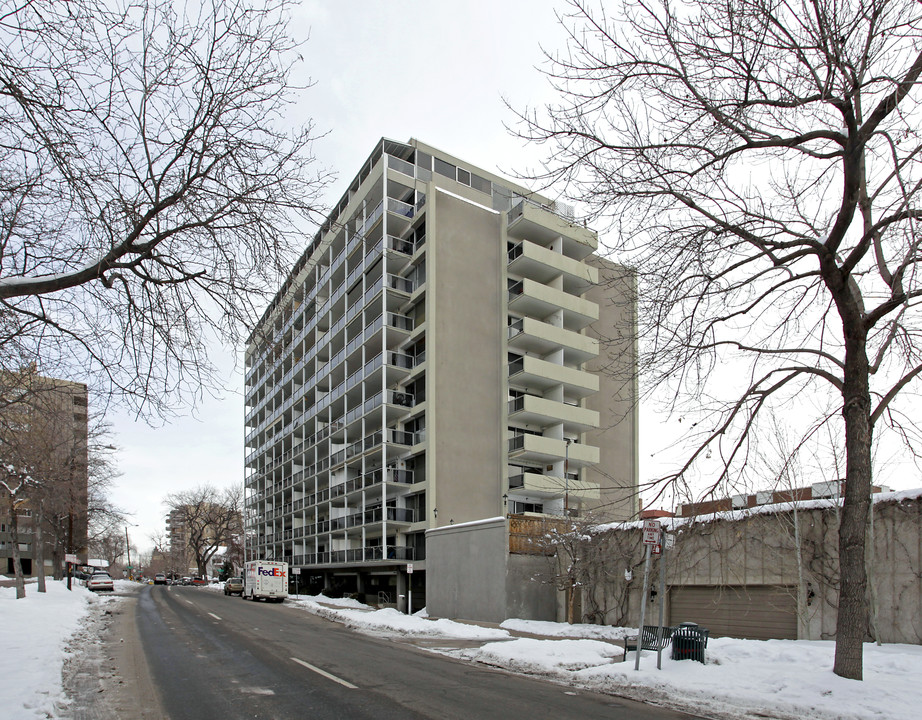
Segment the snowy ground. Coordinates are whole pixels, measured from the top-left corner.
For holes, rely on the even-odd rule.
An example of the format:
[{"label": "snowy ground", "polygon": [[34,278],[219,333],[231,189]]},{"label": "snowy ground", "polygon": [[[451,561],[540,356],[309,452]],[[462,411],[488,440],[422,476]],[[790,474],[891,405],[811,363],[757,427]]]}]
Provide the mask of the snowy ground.
[{"label": "snowy ground", "polygon": [[[510,620],[497,627],[403,615],[391,609],[375,610],[351,600],[301,596],[286,603],[369,634],[445,640],[436,651],[470,661],[484,663],[578,687],[647,700],[689,710],[700,716],[834,720],[916,720],[922,705],[922,647],[914,645],[864,646],[865,682],[847,681],[832,674],[834,643],[803,641],[750,641],[716,637],[708,642],[707,664],[671,661],[664,650],[662,671],[656,669],[656,653],[643,652],[640,670],[635,672],[633,654],[623,663],[619,640],[629,631],[619,628]],[[0,709],[4,718],[27,720],[60,716],[64,703],[60,674],[71,638],[80,634],[98,603],[119,602],[117,597],[96,596],[78,585],[69,594],[62,584],[49,581],[49,592],[43,596],[30,584],[26,600],[16,601],[14,588],[0,588],[0,642],[4,651],[0,658]],[[117,591],[133,584],[117,581]],[[221,592],[219,584],[201,590]]]},{"label": "snowy ground", "polygon": [[[482,641],[480,648],[440,649],[443,653],[579,687],[657,702],[708,716],[832,720],[918,720],[922,703],[922,647],[913,644],[864,645],[864,682],[849,681],[832,674],[834,642],[773,640],[761,641],[714,638],[708,641],[706,665],[690,661],[671,661],[668,648],[662,653],[662,670],[656,669],[657,653],[644,651],[637,672],[633,652],[623,663],[620,639],[636,629],[507,619],[499,628],[402,614],[392,609],[374,610],[353,600],[316,597],[299,599],[290,597],[286,602],[360,631],[381,635],[393,634],[414,637]],[[522,633],[541,637],[515,637]]]},{"label": "snowy ground", "polygon": [[[64,581],[57,582],[48,578],[46,594],[39,593],[34,579],[26,585],[26,598],[17,601],[15,587],[0,587],[0,715],[9,720],[59,717],[67,705],[62,686],[62,672],[65,661],[72,653],[76,652],[92,630],[88,623],[100,606],[118,602],[121,598],[90,592],[75,579],[72,583],[72,591],[68,591]],[[138,584],[116,580],[116,591]]]}]

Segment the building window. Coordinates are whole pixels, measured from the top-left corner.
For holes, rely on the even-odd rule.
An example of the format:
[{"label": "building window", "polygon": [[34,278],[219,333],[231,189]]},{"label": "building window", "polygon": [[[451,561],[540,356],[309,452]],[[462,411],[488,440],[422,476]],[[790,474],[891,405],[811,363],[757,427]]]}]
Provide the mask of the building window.
[{"label": "building window", "polygon": [[528,512],[535,513],[543,513],[543,503],[533,503],[514,500],[509,500],[509,506],[511,514],[520,514]]},{"label": "building window", "polygon": [[492,191],[492,182],[475,174],[471,174],[471,186],[475,189],[489,195]]},{"label": "building window", "polygon": [[436,157],[434,160],[434,168],[435,172],[453,180],[456,180],[456,168],[455,166]]}]

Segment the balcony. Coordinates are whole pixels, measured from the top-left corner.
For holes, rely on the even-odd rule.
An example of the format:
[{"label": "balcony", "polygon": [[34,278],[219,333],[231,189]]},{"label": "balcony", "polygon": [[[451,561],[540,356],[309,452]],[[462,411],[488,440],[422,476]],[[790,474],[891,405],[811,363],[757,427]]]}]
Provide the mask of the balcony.
[{"label": "balcony", "polygon": [[385,238],[385,247],[388,269],[393,272],[395,271],[399,272],[407,267],[414,253],[416,248],[413,242],[390,235]]},{"label": "balcony", "polygon": [[331,519],[331,531],[355,528],[370,525],[379,524],[384,522],[410,525],[416,521],[416,512],[412,509],[389,507],[383,509],[381,507]]},{"label": "balcony", "polygon": [[544,428],[562,423],[568,433],[581,433],[599,427],[599,413],[596,411],[538,397],[531,395],[524,395],[508,402],[508,418],[528,425]]},{"label": "balcony", "polygon": [[571,330],[579,330],[599,319],[599,308],[597,304],[560,290],[555,289],[531,279],[527,279],[511,284],[508,293],[508,305],[510,309],[521,314],[544,319],[557,311],[562,311],[565,327]]},{"label": "balcony", "polygon": [[529,317],[513,319],[508,325],[508,347],[540,355],[546,355],[557,349],[564,349],[564,363],[578,365],[597,356],[599,352],[598,340],[567,329],[557,327]]},{"label": "balcony", "polygon": [[527,239],[545,247],[558,238],[562,238],[564,254],[572,259],[581,260],[596,250],[598,246],[598,239],[596,233],[561,216],[542,206],[524,199],[508,211],[507,232],[510,237],[523,240]]},{"label": "balcony", "polygon": [[509,459],[535,463],[544,465],[568,459],[570,468],[578,468],[598,464],[600,456],[599,448],[581,443],[570,443],[568,451],[566,442],[561,439],[549,438],[538,435],[526,434],[510,438],[508,442]]},{"label": "balcony", "polygon": [[531,279],[546,285],[558,277],[562,277],[564,291],[574,295],[581,295],[590,287],[598,284],[598,269],[527,240],[524,240],[508,250],[508,270],[510,274]]},{"label": "balcony", "polygon": [[518,490],[527,495],[548,498],[564,497],[565,495],[582,500],[600,500],[600,488],[598,484],[580,480],[571,477],[567,483],[563,477],[552,476],[536,473],[525,472],[521,474],[509,477],[509,491]]},{"label": "balcony", "polygon": [[549,362],[532,356],[523,356],[509,363],[509,379],[511,384],[518,385],[543,392],[554,387],[563,386],[565,394],[570,397],[584,398],[599,391],[599,376],[587,372]]},{"label": "balcony", "polygon": [[408,228],[412,219],[416,215],[417,207],[413,204],[390,197],[386,199],[388,215],[388,230],[395,230],[398,235]]},{"label": "balcony", "polygon": [[297,566],[308,566],[383,561],[412,561],[423,558],[417,558],[414,548],[403,546],[389,546],[385,549],[381,546],[365,546],[365,547],[316,553],[297,555],[292,558],[293,564]]}]

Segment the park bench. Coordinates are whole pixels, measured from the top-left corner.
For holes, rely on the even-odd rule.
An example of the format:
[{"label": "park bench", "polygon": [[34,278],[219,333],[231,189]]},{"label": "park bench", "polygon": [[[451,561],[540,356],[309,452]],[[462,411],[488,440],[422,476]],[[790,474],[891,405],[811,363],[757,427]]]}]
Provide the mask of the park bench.
[{"label": "park bench", "polygon": [[675,628],[667,626],[663,627],[661,636],[659,626],[645,626],[642,629],[640,636],[624,637],[624,652],[622,660],[625,660],[628,651],[637,651],[638,647],[638,640],[642,650],[663,650],[669,643]]}]

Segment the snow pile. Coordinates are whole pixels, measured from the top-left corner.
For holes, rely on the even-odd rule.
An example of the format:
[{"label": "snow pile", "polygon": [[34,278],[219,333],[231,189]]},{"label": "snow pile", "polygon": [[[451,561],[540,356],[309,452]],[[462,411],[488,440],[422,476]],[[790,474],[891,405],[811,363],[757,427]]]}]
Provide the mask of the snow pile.
[{"label": "snow pile", "polygon": [[500,627],[511,631],[553,637],[600,639],[619,641],[625,637],[637,635],[637,629],[609,626],[603,626],[591,624],[569,624],[555,622],[512,619],[502,622]]},{"label": "snow pile", "polygon": [[[898,644],[864,646],[864,682],[848,681],[833,674],[834,641],[747,640],[710,638],[707,648],[707,663],[671,660],[669,646],[662,653],[662,670],[656,669],[656,652],[642,652],[640,670],[634,671],[635,655],[629,652],[624,663],[621,638],[636,634],[636,629],[507,619],[499,631],[446,620],[428,620],[424,613],[410,616],[387,610],[330,608],[324,605],[346,603],[355,606],[356,602],[315,596],[294,603],[300,607],[369,634],[484,640],[480,647],[439,648],[437,652],[559,682],[572,686],[656,703],[704,716],[759,717],[822,720],[917,720],[922,702],[922,646]],[[488,637],[491,632],[505,633],[505,637]],[[514,633],[540,636],[515,638]]]},{"label": "snow pile", "polygon": [[73,590],[68,592],[65,581],[54,581],[48,578],[46,593],[39,593],[34,583],[27,584],[27,596],[17,601],[14,587],[0,587],[0,646],[3,650],[0,654],[0,705],[6,718],[40,718],[57,717],[54,706],[64,704],[62,685],[62,667],[68,655],[67,645],[73,635],[79,630],[91,604],[105,600],[88,591],[75,580],[72,584]]},{"label": "snow pile", "polygon": [[[444,638],[474,640],[492,640],[509,637],[509,632],[494,628],[486,628],[444,619],[430,620],[423,617],[406,615],[392,608],[370,611],[369,607],[356,603],[356,608],[328,607],[330,599],[323,596],[306,597],[298,600],[289,595],[287,603],[306,609],[320,616],[366,632],[391,633],[404,636]],[[344,600],[336,600],[337,605]]]},{"label": "snow pile", "polygon": [[573,686],[635,698],[704,714],[719,714],[824,720],[916,720],[922,698],[918,677],[922,676],[922,648],[914,645],[864,645],[864,682],[848,681],[833,674],[834,642],[770,640],[759,641],[718,638],[709,640],[706,666],[693,661],[671,661],[668,648],[662,652],[662,670],[656,670],[656,652],[644,651],[639,672],[634,670],[635,656],[629,652],[627,662],[619,662],[622,652],[601,650],[602,642],[591,640],[545,640],[519,639],[505,643],[490,643],[476,649],[457,651],[459,657],[531,674],[542,675]]}]

